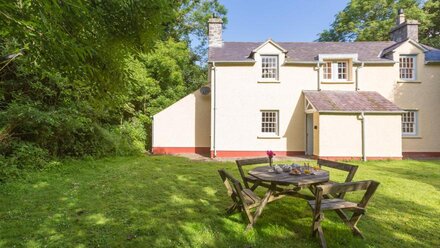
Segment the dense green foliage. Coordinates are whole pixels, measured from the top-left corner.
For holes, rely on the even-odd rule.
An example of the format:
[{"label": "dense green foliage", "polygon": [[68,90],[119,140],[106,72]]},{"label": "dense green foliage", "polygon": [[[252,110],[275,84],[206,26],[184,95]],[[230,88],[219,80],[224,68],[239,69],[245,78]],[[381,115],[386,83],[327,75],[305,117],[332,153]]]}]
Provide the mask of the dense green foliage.
[{"label": "dense green foliage", "polygon": [[[310,236],[312,217],[311,211],[306,201],[299,198],[287,197],[267,205],[253,230],[245,233],[244,216],[238,213],[229,216],[225,215],[225,209],[232,203],[216,171],[223,167],[238,177],[238,171],[234,162],[197,162],[170,156],[150,156],[134,158],[116,158],[97,160],[85,160],[52,165],[50,169],[30,174],[25,178],[4,184],[0,188],[0,247],[200,247],[319,247],[318,239]],[[438,247],[440,240],[438,228],[440,173],[440,161],[381,161],[357,162],[360,166],[354,180],[375,179],[381,184],[369,204],[366,215],[357,224],[367,239],[353,236],[350,230],[338,217],[335,212],[326,212],[323,228],[329,247]],[[331,180],[343,180],[347,174],[330,170]],[[346,198],[360,201],[361,194],[348,193]],[[265,190],[261,189],[256,192],[263,197]],[[310,193],[305,188],[304,193]]]},{"label": "dense green foliage", "polygon": [[440,0],[429,0],[425,1],[415,0],[351,0],[343,11],[339,12],[336,17],[330,28],[320,33],[319,41],[365,41],[386,40],[390,39],[389,31],[395,24],[398,9],[404,9],[406,19],[418,20],[421,24],[419,27],[420,33],[419,39],[422,43],[438,47],[439,43],[440,25],[439,21],[440,17]]},{"label": "dense green foliage", "polygon": [[202,58],[199,50],[193,51],[189,45],[189,36],[199,37],[202,47],[207,18],[213,13],[223,16],[227,11],[216,1],[142,0],[93,0],[40,1],[24,0],[16,1],[0,0],[0,181],[12,175],[18,175],[19,170],[25,168],[39,168],[52,158],[70,156],[103,156],[111,154],[123,155],[137,153],[149,148],[151,116],[206,82],[206,72],[198,65]]}]

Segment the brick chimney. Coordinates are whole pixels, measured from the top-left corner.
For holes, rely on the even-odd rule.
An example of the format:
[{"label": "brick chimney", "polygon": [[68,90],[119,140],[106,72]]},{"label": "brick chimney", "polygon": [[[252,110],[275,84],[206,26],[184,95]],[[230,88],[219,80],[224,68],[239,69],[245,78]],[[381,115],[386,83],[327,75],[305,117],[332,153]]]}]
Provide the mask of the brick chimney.
[{"label": "brick chimney", "polygon": [[396,26],[392,28],[390,32],[391,36],[391,39],[396,42],[399,42],[405,40],[409,38],[417,42],[418,42],[418,28],[419,22],[416,20],[406,20],[404,14],[403,9],[399,9],[398,14],[396,20]]},{"label": "brick chimney", "polygon": [[222,36],[223,26],[223,22],[221,18],[218,18],[214,17],[209,19],[208,24],[208,46],[211,47],[222,47],[223,43]]}]

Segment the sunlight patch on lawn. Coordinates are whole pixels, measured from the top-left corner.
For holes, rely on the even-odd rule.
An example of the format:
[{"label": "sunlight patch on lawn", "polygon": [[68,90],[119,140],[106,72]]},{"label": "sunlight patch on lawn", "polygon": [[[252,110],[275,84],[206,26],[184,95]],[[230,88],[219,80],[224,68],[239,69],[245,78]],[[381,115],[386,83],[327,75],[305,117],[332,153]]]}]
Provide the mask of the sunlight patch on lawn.
[{"label": "sunlight patch on lawn", "polygon": [[64,237],[64,235],[59,233],[57,233],[52,235],[49,237],[50,242],[51,241],[55,241],[62,240]]},{"label": "sunlight patch on lawn", "polygon": [[181,205],[186,204],[194,204],[194,200],[190,199],[180,196],[176,195],[172,195],[171,197],[171,201],[172,203],[183,204]]},{"label": "sunlight patch on lawn", "polygon": [[209,201],[208,201],[204,199],[199,199],[200,202],[205,206],[206,206],[210,205]]},{"label": "sunlight patch on lawn", "polygon": [[204,186],[203,191],[209,196],[215,196],[215,195],[217,192],[217,190],[216,190],[211,187],[207,187],[209,186],[205,187]]},{"label": "sunlight patch on lawn", "polygon": [[184,182],[189,182],[190,181],[186,176],[182,175],[177,175],[177,180]]},{"label": "sunlight patch on lawn", "polygon": [[414,239],[414,237],[406,233],[398,232],[394,232],[392,233],[395,239],[395,240],[399,240],[400,242],[407,243],[414,243],[418,244],[419,247],[423,247],[424,245],[425,244],[421,241]]},{"label": "sunlight patch on lawn", "polygon": [[30,240],[26,242],[26,247],[28,248],[41,247],[41,244],[38,242],[34,240]]},{"label": "sunlight patch on lawn", "polygon": [[195,223],[187,222],[182,225],[181,228],[187,235],[189,239],[191,246],[196,247],[200,247],[213,246],[214,244],[214,235],[211,229],[204,225],[199,223]]},{"label": "sunlight patch on lawn", "polygon": [[112,220],[110,219],[105,217],[103,214],[99,213],[98,214],[94,214],[87,217],[86,219],[92,222],[97,225],[103,225]]},{"label": "sunlight patch on lawn", "polygon": [[33,185],[32,187],[36,189],[41,189],[46,187],[49,186],[49,183],[42,181],[43,182],[39,182]]}]

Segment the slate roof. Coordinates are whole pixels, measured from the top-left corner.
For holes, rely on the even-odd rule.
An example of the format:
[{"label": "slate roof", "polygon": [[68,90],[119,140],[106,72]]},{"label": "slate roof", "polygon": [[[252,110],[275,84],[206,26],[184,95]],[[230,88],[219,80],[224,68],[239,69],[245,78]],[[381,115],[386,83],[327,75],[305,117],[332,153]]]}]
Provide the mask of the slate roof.
[{"label": "slate roof", "polygon": [[[392,60],[384,57],[380,57],[381,55],[391,51],[398,47],[402,42],[397,43],[393,41],[375,41],[371,42],[275,42],[287,51],[286,58],[286,62],[300,62],[304,61],[313,62],[318,60],[318,54],[350,54],[357,53],[359,61],[380,62],[392,62]],[[255,61],[250,56],[253,50],[265,42],[224,42],[222,47],[213,47],[209,49],[208,61],[223,61],[238,62]],[[426,61],[440,61],[440,50],[420,44],[427,49],[426,55]]]},{"label": "slate roof", "polygon": [[440,62],[440,50],[436,49],[437,50],[431,50],[426,52],[425,55],[425,60],[428,62]]},{"label": "slate roof", "polygon": [[307,99],[318,112],[330,112],[334,111],[341,112],[381,112],[400,112],[404,111],[387,99],[375,91],[302,91]]},{"label": "slate roof", "polygon": [[[379,57],[382,50],[396,43],[392,41],[383,41],[379,42],[275,42],[288,51],[286,55],[287,57],[287,61],[318,61],[318,54],[335,54],[342,53],[344,54],[357,53],[359,61],[392,61],[388,59]],[[264,42],[224,42],[222,47],[209,48],[209,61],[254,61],[249,56],[254,49],[260,46]]]}]

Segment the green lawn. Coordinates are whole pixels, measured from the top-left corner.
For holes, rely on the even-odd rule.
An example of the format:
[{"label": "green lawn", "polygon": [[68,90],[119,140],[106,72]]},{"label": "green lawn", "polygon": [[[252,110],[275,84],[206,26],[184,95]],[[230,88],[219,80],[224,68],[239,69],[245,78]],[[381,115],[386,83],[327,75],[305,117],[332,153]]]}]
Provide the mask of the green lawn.
[{"label": "green lawn", "polygon": [[[140,247],[318,247],[318,241],[310,237],[311,212],[304,200],[295,198],[284,198],[268,205],[252,232],[244,233],[245,225],[240,213],[225,217],[224,210],[230,203],[217,172],[218,168],[225,168],[237,175],[235,163],[194,162],[187,159],[167,156],[112,158],[95,161],[75,161],[40,172],[30,173],[27,179],[0,185],[0,247],[121,247],[125,246]],[[440,247],[440,241],[440,161],[391,161],[361,163],[355,180],[373,179],[382,183],[370,203],[367,215],[362,218],[358,226],[366,236],[365,240],[352,236],[349,230],[334,213],[327,213],[323,227],[329,247]],[[331,171],[331,178],[342,178],[342,174]],[[356,194],[348,197],[360,197]]]}]

